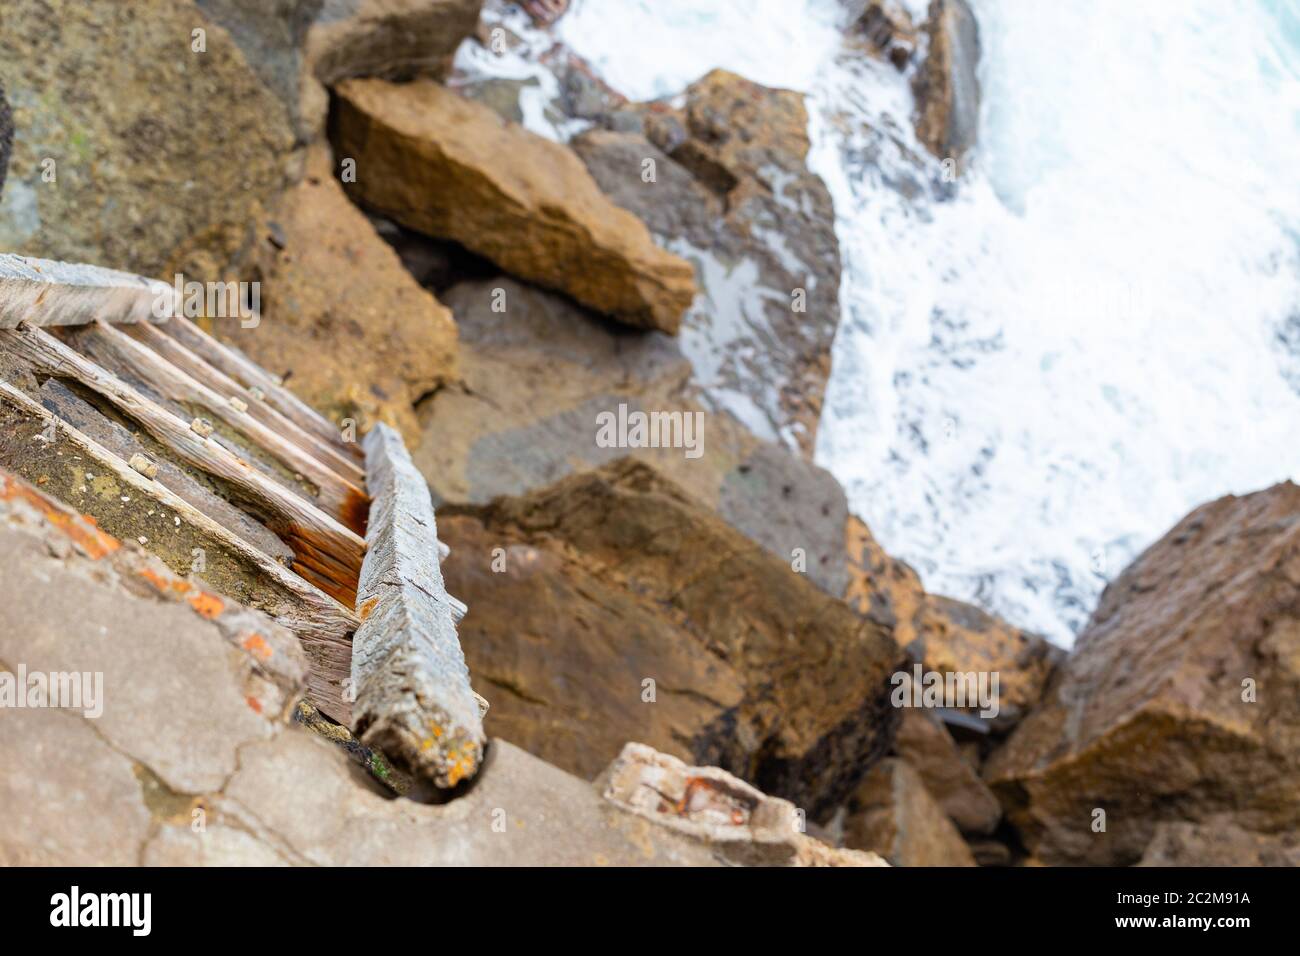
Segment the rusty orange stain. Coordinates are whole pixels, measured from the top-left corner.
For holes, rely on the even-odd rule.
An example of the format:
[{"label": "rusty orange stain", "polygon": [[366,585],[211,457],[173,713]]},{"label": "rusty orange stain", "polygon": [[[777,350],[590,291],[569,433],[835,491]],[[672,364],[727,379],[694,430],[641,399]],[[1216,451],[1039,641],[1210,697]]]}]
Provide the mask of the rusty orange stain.
[{"label": "rusty orange stain", "polygon": [[146,567],[137,570],[138,575],[150,582],[159,592],[165,595],[173,592],[177,594],[186,594],[193,586],[188,582],[172,577],[164,573],[160,573]]},{"label": "rusty orange stain", "polygon": [[242,641],[242,646],[260,660],[265,661],[270,659],[274,653],[273,649],[261,635],[256,633],[251,633]]},{"label": "rusty orange stain", "polygon": [[65,534],[92,560],[99,560],[117,551],[121,546],[119,541],[98,528],[93,518],[71,511],[12,475],[0,474],[4,484],[0,489],[0,500],[23,500],[41,512],[53,526]]},{"label": "rusty orange stain", "polygon": [[203,591],[198,591],[188,598],[189,603],[197,614],[207,619],[212,620],[220,616],[224,609],[224,605],[220,598],[213,594]]},{"label": "rusty orange stain", "polygon": [[362,603],[358,609],[358,616],[361,621],[365,621],[378,603],[379,597],[373,597]]},{"label": "rusty orange stain", "polygon": [[262,714],[263,710],[262,706],[256,698],[250,695],[251,696],[246,696],[246,703],[253,711],[259,714]]}]

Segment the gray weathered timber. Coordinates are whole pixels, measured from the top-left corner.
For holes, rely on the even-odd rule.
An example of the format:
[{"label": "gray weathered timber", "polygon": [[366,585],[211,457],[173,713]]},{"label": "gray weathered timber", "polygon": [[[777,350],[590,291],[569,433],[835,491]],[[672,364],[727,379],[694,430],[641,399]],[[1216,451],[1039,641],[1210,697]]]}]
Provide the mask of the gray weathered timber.
[{"label": "gray weathered timber", "polygon": [[449,788],[477,773],[486,743],[478,698],[473,691],[455,627],[455,602],[446,592],[439,566],[435,517],[427,485],[411,461],[399,434],[380,423],[365,438],[367,482],[372,498],[365,559],[362,565],[357,607],[362,622],[353,639],[352,676],[357,698],[352,710],[357,734],[365,744],[379,748],[398,764],[440,788]]},{"label": "gray weathered timber", "polygon": [[96,266],[60,262],[0,252],[0,328],[12,328],[24,321],[38,326],[79,325],[99,319],[112,323],[132,323],[165,320],[176,312],[175,289],[163,282]]}]

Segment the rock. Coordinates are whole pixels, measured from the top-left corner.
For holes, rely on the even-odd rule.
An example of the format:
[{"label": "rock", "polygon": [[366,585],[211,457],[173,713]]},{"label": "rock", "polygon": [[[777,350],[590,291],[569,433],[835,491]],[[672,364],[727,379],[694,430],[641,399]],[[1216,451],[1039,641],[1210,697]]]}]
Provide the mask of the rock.
[{"label": "rock", "polygon": [[339,84],[335,139],[338,156],[357,160],[357,177],[350,189],[355,198],[392,219],[437,238],[451,238],[517,276],[560,291],[590,307],[637,326],[675,332],[695,292],[690,265],[656,246],[637,217],[608,202],[571,150],[502,121],[490,109],[426,80],[397,86],[377,80],[349,80]]},{"label": "rock", "polygon": [[[810,578],[834,597],[843,594],[847,577],[842,531],[848,510],[842,490],[829,474],[776,445],[759,442],[727,413],[709,411],[690,382],[690,366],[675,342],[662,333],[633,333],[594,315],[560,296],[504,278],[458,284],[442,296],[458,317],[464,386],[441,389],[418,406],[424,440],[412,453],[440,503],[485,504],[496,496],[528,494],[570,474],[630,455],[649,463],[788,564],[801,548]],[[615,412],[621,403],[633,410],[702,414],[702,457],[687,460],[681,448],[599,448],[595,442],[598,413]],[[498,301],[506,312],[492,311]]]},{"label": "rock", "polygon": [[893,750],[918,773],[927,791],[963,833],[985,835],[993,832],[1001,817],[1001,809],[996,799],[974,770],[960,755],[950,735],[933,715],[918,709],[905,709],[902,713]]},{"label": "rock", "polygon": [[[186,0],[150,0],[142,4],[124,4],[111,0],[12,0],[6,3],[0,55],[17,134],[0,214],[0,246],[42,257],[92,263],[170,280],[176,270],[201,280],[216,280],[232,267],[248,237],[248,224],[294,174],[294,132],[291,114],[249,63],[229,33]],[[203,29],[204,53],[193,50],[195,29]]]},{"label": "rock", "polygon": [[0,83],[0,194],[2,194],[13,140],[13,122],[12,113],[4,92],[4,87]]},{"label": "rock", "polygon": [[909,12],[895,0],[868,0],[853,4],[852,23],[847,36],[852,40],[861,39],[872,54],[889,61],[901,72],[909,66],[917,47],[917,31]]},{"label": "rock", "polygon": [[846,846],[878,853],[894,866],[975,866],[975,860],[956,828],[926,790],[919,775],[904,761],[893,757],[879,762],[863,779],[848,802],[843,838]]},{"label": "rock", "polygon": [[915,571],[903,562],[889,556],[878,544],[864,523],[852,516],[846,526],[850,578],[845,600],[861,614],[893,628],[896,642],[907,651],[912,660],[923,664],[926,670],[944,673],[986,672],[999,674],[999,714],[987,722],[994,734],[1007,734],[1039,699],[1055,666],[1065,653],[1037,635],[1021,631],[971,605],[925,592]]},{"label": "rock", "polygon": [[522,498],[502,498],[485,507],[444,507],[439,513],[439,531],[452,550],[443,570],[448,588],[472,608],[461,625],[461,639],[474,679],[493,704],[487,718],[488,733],[509,736],[531,751],[573,773],[593,778],[630,738],[695,763],[715,764],[772,794],[793,801],[818,821],[844,798],[863,771],[889,746],[896,714],[888,703],[888,679],[901,661],[887,629],[861,618],[695,502],[640,461],[621,460]]},{"label": "rock", "polygon": [[[822,180],[808,169],[807,113],[801,94],[762,86],[718,69],[686,89],[680,109],[670,101],[638,105],[648,139],[633,133],[594,131],[575,139],[574,148],[613,201],[639,215],[670,249],[694,263],[702,295],[686,323],[685,346],[699,374],[722,405],[732,410],[763,438],[780,439],[811,457],[830,361],[830,348],[839,319],[840,258],[830,194]],[[653,161],[654,182],[643,179],[647,161]]]},{"label": "rock", "polygon": [[913,91],[917,106],[914,124],[918,139],[940,160],[952,159],[960,170],[965,155],[975,143],[978,131],[980,94],[977,74],[980,51],[978,24],[966,0],[931,0],[924,29],[928,42],[927,57],[913,79]]},{"label": "rock", "polygon": [[[365,216],[350,203],[331,173],[328,149],[323,144],[312,149],[305,179],[290,191],[266,218],[254,258],[264,282],[261,322],[248,329],[236,322],[216,323],[214,332],[271,371],[280,374],[295,393],[335,421],[352,418],[359,422],[358,433],[379,420],[395,426],[413,441],[418,431],[412,405],[421,397],[457,378],[457,330],[451,312],[415,282],[391,248],[377,235]],[[271,222],[278,231],[273,242]]]},{"label": "rock", "polygon": [[[1300,488],[1288,482],[1244,497],[1227,496],[1196,509],[1109,584],[1092,619],[1037,706],[985,766],[985,774],[1031,853],[1046,863],[1121,865],[1138,862],[1162,823],[1231,825],[1267,836],[1294,832],[1300,822],[1300,575]],[[1098,809],[1105,812],[1105,832],[1093,832]]]},{"label": "rock", "polygon": [[[102,713],[98,718],[45,708],[6,708],[0,743],[0,865],[58,865],[711,865],[743,859],[844,865],[861,862],[864,855],[832,850],[795,835],[793,856],[775,852],[776,837],[760,827],[720,845],[706,834],[664,823],[602,797],[591,785],[497,739],[474,788],[437,807],[392,798],[353,766],[344,750],[295,723],[293,702],[304,688],[303,659],[292,637],[257,613],[228,604],[212,619],[185,601],[155,559],[118,544],[85,520],[5,474],[0,476],[0,671],[103,673]],[[744,791],[759,808],[778,802]],[[718,777],[713,768],[697,768],[709,780]]]},{"label": "rock", "polygon": [[1218,866],[1243,866],[1300,867],[1300,838],[1294,833],[1264,835],[1247,831],[1229,821],[1214,821],[1204,824],[1181,822],[1164,822],[1157,824],[1154,836],[1138,865],[1146,867],[1162,866],[1195,867]]},{"label": "rock", "polygon": [[788,801],[769,797],[738,778],[714,767],[694,767],[642,744],[629,743],[595,783],[605,799],[630,812],[715,846],[724,857],[736,863],[757,865],[887,866],[877,854],[850,850],[834,850],[804,834],[804,816]]},{"label": "rock", "polygon": [[440,78],[448,72],[453,55],[462,40],[474,33],[484,0],[327,0],[312,24],[306,40],[306,59],[309,70],[316,79],[329,87],[346,78],[369,77],[398,80],[421,76]]}]

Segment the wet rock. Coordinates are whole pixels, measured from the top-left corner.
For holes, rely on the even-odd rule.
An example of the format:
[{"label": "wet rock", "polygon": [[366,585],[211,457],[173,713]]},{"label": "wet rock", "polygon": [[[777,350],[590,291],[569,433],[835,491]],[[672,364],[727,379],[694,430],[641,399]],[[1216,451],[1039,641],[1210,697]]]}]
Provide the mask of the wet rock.
[{"label": "wet rock", "polygon": [[980,51],[978,24],[965,0],[931,0],[924,29],[927,39],[927,55],[913,79],[913,91],[917,106],[914,124],[918,139],[940,160],[952,159],[960,170],[965,155],[976,142],[978,131],[980,94],[977,74]]},{"label": "wet rock", "polygon": [[394,220],[432,236],[452,239],[519,277],[562,292],[592,308],[637,326],[675,332],[695,292],[690,265],[657,247],[636,217],[609,202],[570,150],[500,120],[491,110],[427,80],[397,86],[376,80],[348,80],[337,87],[339,106],[334,135],[338,156],[357,160],[357,178],[350,190],[359,201]]},{"label": "wet rock", "polygon": [[280,241],[273,241],[268,223],[258,244],[254,261],[264,280],[261,320],[254,328],[243,328],[239,322],[215,322],[213,331],[271,371],[280,375],[295,393],[336,422],[350,417],[358,422],[358,434],[376,421],[386,421],[413,439],[417,430],[413,406],[420,397],[457,378],[457,335],[452,313],[414,281],[390,246],[381,239],[365,216],[351,204],[331,172],[328,149],[323,145],[313,148],[304,181],[285,195],[268,218],[276,223]]},{"label": "wet rock", "polygon": [[920,776],[904,760],[889,758],[878,763],[863,779],[848,802],[843,837],[846,846],[878,853],[893,866],[975,866],[975,860],[953,823],[926,790]]},{"label": "wet rock", "polygon": [[[573,473],[628,455],[647,461],[733,525],[790,565],[800,549],[808,577],[833,596],[842,595],[847,578],[842,531],[847,510],[842,490],[829,474],[778,446],[758,441],[728,414],[709,410],[690,381],[690,366],[675,342],[661,333],[636,333],[603,319],[554,294],[505,278],[458,284],[442,296],[458,318],[464,386],[444,388],[418,406],[424,438],[412,454],[440,502],[484,504],[496,496],[526,494]],[[616,411],[621,403],[631,410],[702,415],[701,457],[689,460],[681,448],[601,448],[595,443],[599,413]],[[499,301],[506,311],[493,311]]]},{"label": "wet rock", "polygon": [[917,30],[908,11],[895,0],[857,0],[852,6],[852,24],[848,32],[848,38],[864,43],[872,54],[888,61],[902,72],[909,66],[918,46]]},{"label": "wet rock", "polygon": [[1127,864],[1139,861],[1163,822],[1235,827],[1267,836],[1293,832],[1300,821],[1300,553],[1300,487],[1285,483],[1248,496],[1220,498],[1193,511],[1108,586],[1092,619],[1037,706],[989,761],[984,772],[1030,851],[1045,863]]},{"label": "wet rock", "polygon": [[830,193],[808,166],[807,112],[801,94],[762,86],[718,69],[686,89],[680,109],[674,100],[638,105],[646,136],[597,130],[577,138],[573,145],[607,195],[642,218],[667,247],[693,262],[703,295],[686,322],[686,347],[700,375],[720,402],[764,438],[781,439],[810,457],[829,368],[830,348],[839,318],[838,294],[841,266]]},{"label": "wet rock", "polygon": [[528,497],[499,499],[484,508],[442,508],[438,525],[453,554],[443,567],[448,587],[473,609],[460,626],[470,670],[494,704],[487,718],[489,732],[511,737],[534,753],[579,775],[593,777],[630,738],[692,762],[718,765],[776,796],[793,800],[818,820],[844,797],[865,768],[888,748],[896,714],[888,703],[888,678],[901,658],[886,629],[865,620],[722,521],[644,464],[629,460],[573,476]]}]

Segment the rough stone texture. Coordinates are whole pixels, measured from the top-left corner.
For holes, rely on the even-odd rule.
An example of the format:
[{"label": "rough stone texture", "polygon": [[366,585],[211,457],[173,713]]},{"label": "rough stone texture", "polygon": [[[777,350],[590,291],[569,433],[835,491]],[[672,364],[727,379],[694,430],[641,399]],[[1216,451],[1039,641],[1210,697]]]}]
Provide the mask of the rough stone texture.
[{"label": "rough stone texture", "polygon": [[964,834],[991,834],[1001,818],[1001,808],[992,793],[961,755],[948,732],[934,716],[922,710],[911,708],[903,710],[895,742],[894,749],[919,775],[927,791]]},{"label": "rough stone texture", "polygon": [[176,304],[174,292],[168,284],[144,279],[139,276],[90,265],[74,264],[0,253],[0,328],[14,328],[22,321],[41,326],[85,324],[99,319],[115,323],[143,322],[173,315]]},{"label": "rough stone texture", "polygon": [[2,194],[7,172],[13,137],[13,121],[12,112],[5,94],[3,84],[0,82],[0,194]]},{"label": "rough stone texture", "polygon": [[[458,284],[442,296],[455,312],[460,333],[463,385],[444,388],[417,407],[424,438],[411,454],[440,502],[484,504],[496,496],[526,494],[570,474],[628,455],[648,462],[789,565],[796,547],[805,552],[808,577],[833,596],[842,595],[848,578],[842,536],[848,509],[842,491],[831,475],[781,447],[758,441],[727,413],[709,411],[690,382],[690,367],[673,340],[661,333],[635,333],[600,318],[557,295],[504,278]],[[597,414],[616,411],[621,402],[632,410],[703,412],[702,457],[687,460],[682,449],[621,449],[596,446]],[[504,295],[505,314],[491,311],[497,289]]]},{"label": "rough stone texture", "polygon": [[442,77],[446,72],[457,47],[477,26],[483,0],[325,0],[308,34],[306,53],[310,70],[317,79],[328,86],[352,77],[375,77],[397,80],[418,76]]},{"label": "rough stone texture", "polygon": [[[1107,587],[1092,620],[1038,705],[984,770],[1029,850],[1045,863],[1129,864],[1139,860],[1161,822],[1229,824],[1265,835],[1294,832],[1300,822],[1300,531],[1300,488],[1288,482],[1245,497],[1225,497],[1194,510]],[[1091,831],[1093,808],[1106,810],[1106,833]]]},{"label": "rough stone texture", "polygon": [[896,712],[888,705],[888,679],[902,659],[886,628],[861,618],[689,498],[683,491],[640,462],[627,460],[569,478],[526,498],[499,499],[485,508],[442,508],[438,522],[452,554],[444,566],[448,587],[473,608],[460,630],[470,668],[493,703],[487,727],[572,772],[592,778],[630,738],[694,762],[718,765],[771,793],[797,802],[815,820],[821,820],[890,742]]},{"label": "rough stone texture", "polygon": [[1154,837],[1148,845],[1139,864],[1146,867],[1159,866],[1243,866],[1300,867],[1300,836],[1293,832],[1266,836],[1244,830],[1229,820],[1218,820],[1201,824],[1162,822],[1156,826]]},{"label": "rough stone texture", "polygon": [[290,191],[266,219],[253,256],[264,282],[259,325],[243,329],[238,322],[216,322],[216,333],[268,369],[285,377],[287,387],[336,422],[349,417],[358,421],[358,434],[378,420],[389,423],[413,440],[416,434],[413,402],[457,377],[457,335],[452,313],[413,280],[391,248],[377,235],[365,216],[352,205],[331,173],[328,147],[321,145],[310,152],[305,181]]},{"label": "rough stone texture", "polygon": [[848,802],[843,837],[845,846],[876,852],[894,866],[975,866],[975,860],[953,823],[928,793],[919,775],[903,760],[889,758],[878,763],[864,778]]},{"label": "rough stone texture", "polygon": [[[293,701],[303,690],[302,659],[291,636],[260,616],[226,603],[218,613],[205,601],[186,600],[164,568],[5,474],[0,490],[0,669],[103,671],[105,712],[94,721],[69,710],[0,708],[0,865],[711,865],[762,855],[718,846],[614,805],[590,785],[502,741],[494,741],[474,788],[446,805],[429,806],[387,797],[351,764],[342,750],[292,722]],[[790,863],[845,863],[855,857],[808,842]]]},{"label": "rough stone texture", "polygon": [[896,0],[850,0],[845,4],[849,8],[851,25],[847,35],[851,41],[862,41],[873,55],[887,60],[902,72],[909,65],[918,45],[917,30],[907,9]]},{"label": "rough stone texture", "polygon": [[486,743],[479,711],[457,635],[453,605],[444,585],[438,562],[437,529],[427,486],[412,464],[399,436],[381,423],[365,437],[368,490],[373,497],[366,536],[367,549],[358,585],[357,608],[362,621],[353,638],[352,674],[356,693],[353,724],[362,742],[382,749],[402,768],[445,789],[475,775]]},{"label": "rough stone texture", "polygon": [[[17,130],[0,216],[0,247],[48,258],[87,262],[169,280],[175,270],[203,280],[220,278],[235,259],[261,204],[279,191],[292,174],[293,126],[285,105],[264,84],[229,34],[186,0],[6,0],[0,43],[0,68]],[[192,30],[206,30],[206,53],[192,52]],[[53,183],[42,177],[49,170],[57,177]]]},{"label": "rough stone texture", "polygon": [[741,864],[861,866],[887,866],[877,854],[848,850],[833,850],[804,834],[805,820],[791,802],[769,796],[719,768],[692,766],[640,743],[629,743],[595,783],[598,790],[615,805],[717,847],[722,856]]},{"label": "rough stone texture", "polygon": [[[702,295],[685,322],[698,372],[721,401],[770,433],[811,457],[830,361],[830,348],[839,319],[840,260],[831,197],[822,180],[808,169],[807,112],[800,94],[757,84],[719,69],[688,87],[681,109],[664,102],[637,105],[646,133],[594,131],[578,138],[573,145],[603,190],[618,204],[636,213],[674,251],[693,262]],[[642,180],[644,161],[655,161],[655,182]],[[803,290],[803,303],[795,302],[795,290]]]},{"label": "rough stone texture", "polygon": [[960,168],[963,157],[977,141],[980,96],[977,73],[980,51],[978,27],[975,17],[965,0],[931,0],[924,31],[928,39],[928,55],[913,79],[913,91],[917,106],[914,124],[918,139],[939,159],[953,158]]},{"label": "rough stone texture", "polygon": [[896,642],[916,661],[933,672],[996,672],[999,676],[999,715],[988,722],[993,733],[1007,733],[1040,698],[1047,681],[1064,652],[1042,638],[1013,627],[971,605],[948,598],[926,594],[914,569],[885,553],[859,518],[851,518],[846,527],[849,568],[848,603],[867,617],[893,628]]},{"label": "rough stone texture", "polygon": [[337,155],[357,161],[357,182],[349,187],[356,199],[397,221],[434,237],[453,239],[517,276],[564,293],[589,306],[634,325],[675,332],[695,292],[690,265],[656,246],[642,222],[607,200],[571,150],[502,121],[490,109],[427,80],[397,86],[380,80],[347,80],[336,88],[339,106],[333,132]]}]

